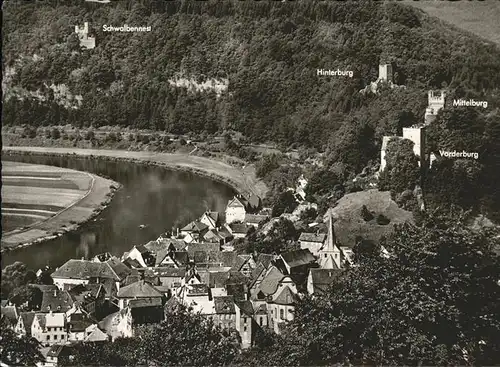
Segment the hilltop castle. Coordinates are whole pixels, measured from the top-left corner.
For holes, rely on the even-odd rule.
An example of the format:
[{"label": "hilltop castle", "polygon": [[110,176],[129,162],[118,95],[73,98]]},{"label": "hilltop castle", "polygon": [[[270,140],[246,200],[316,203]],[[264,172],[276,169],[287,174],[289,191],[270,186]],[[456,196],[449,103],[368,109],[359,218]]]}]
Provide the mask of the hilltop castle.
[{"label": "hilltop castle", "polygon": [[95,37],[90,37],[89,34],[89,23],[84,21],[84,25],[81,29],[78,25],[76,26],[75,27],[75,34],[76,32],[80,41],[80,45],[81,47],[85,47],[87,49],[91,49],[95,48]]},{"label": "hilltop castle", "polygon": [[364,94],[369,91],[373,93],[373,94],[377,94],[379,85],[381,83],[386,83],[391,89],[398,88],[406,88],[405,86],[401,86],[394,83],[393,73],[393,69],[392,64],[379,64],[379,73],[378,77],[376,81],[372,82],[363,89],[358,92]]},{"label": "hilltop castle", "polygon": [[[446,94],[444,90],[438,91],[428,91],[428,106],[425,113],[424,122],[407,128],[403,128],[403,136],[384,136],[383,138],[381,150],[381,157],[380,172],[384,170],[386,166],[386,160],[385,158],[387,145],[391,139],[410,139],[414,144],[413,149],[414,153],[419,159],[419,163],[420,167],[423,167],[425,162],[426,127],[435,120],[438,113],[444,107]],[[430,158],[431,163],[436,158],[432,155]]]}]

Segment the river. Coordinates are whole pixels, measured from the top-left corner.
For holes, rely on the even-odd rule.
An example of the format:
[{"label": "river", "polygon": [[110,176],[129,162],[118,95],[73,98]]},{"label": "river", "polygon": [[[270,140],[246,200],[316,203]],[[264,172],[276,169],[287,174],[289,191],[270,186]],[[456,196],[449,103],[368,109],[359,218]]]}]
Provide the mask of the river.
[{"label": "river", "polygon": [[[199,217],[207,209],[224,211],[229,198],[235,194],[233,189],[221,183],[188,172],[174,171],[165,168],[121,161],[111,161],[81,157],[56,157],[32,155],[28,156],[3,156],[2,160],[49,165],[85,171],[110,178],[124,185],[115,195],[110,205],[95,219],[82,225],[79,230],[64,235],[56,239],[3,253],[1,261],[2,267],[17,261],[21,261],[34,270],[46,265],[57,267],[72,258],[84,258],[88,259],[97,254],[105,252],[118,256],[131,249],[134,245],[147,243],[173,227],[182,226]],[[143,230],[138,227],[145,224]]]}]

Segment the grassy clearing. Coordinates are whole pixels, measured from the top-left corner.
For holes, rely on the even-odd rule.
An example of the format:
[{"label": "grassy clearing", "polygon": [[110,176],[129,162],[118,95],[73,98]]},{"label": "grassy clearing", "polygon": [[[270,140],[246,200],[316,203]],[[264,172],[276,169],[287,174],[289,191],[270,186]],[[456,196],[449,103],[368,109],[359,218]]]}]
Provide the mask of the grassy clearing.
[{"label": "grassy clearing", "polygon": [[[381,192],[374,189],[371,190],[353,193],[344,196],[333,209],[334,217],[338,218],[335,227],[339,229],[336,234],[342,245],[352,247],[355,243],[356,236],[361,236],[365,239],[377,241],[383,236],[388,235],[393,229],[394,224],[401,223],[408,221],[413,222],[413,214],[398,207],[396,203],[391,198],[389,192]],[[380,225],[374,220],[367,222],[362,218],[361,213],[364,204],[368,210],[375,213],[375,217],[381,213],[391,221],[388,225]]]},{"label": "grassy clearing", "polygon": [[9,232],[16,229],[17,228],[21,228],[27,226],[29,226],[38,221],[38,220],[35,219],[31,217],[21,216],[7,216],[2,213],[1,223],[2,225],[2,231],[5,232]]},{"label": "grassy clearing", "polygon": [[81,190],[77,190],[53,188],[27,187],[18,186],[2,186],[2,201],[8,203],[36,204],[37,205],[53,205],[65,207],[69,206],[81,198],[85,195],[85,191]]}]

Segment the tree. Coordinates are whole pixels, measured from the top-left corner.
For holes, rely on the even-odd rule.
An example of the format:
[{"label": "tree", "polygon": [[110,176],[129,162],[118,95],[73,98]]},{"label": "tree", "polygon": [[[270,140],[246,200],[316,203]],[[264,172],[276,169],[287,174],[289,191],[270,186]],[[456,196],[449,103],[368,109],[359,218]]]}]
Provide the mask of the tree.
[{"label": "tree", "polygon": [[294,196],[293,192],[289,191],[285,191],[279,195],[277,199],[272,208],[272,217],[277,217],[284,213],[291,213],[296,208],[298,204]]},{"label": "tree", "polygon": [[60,138],[61,136],[61,134],[59,130],[60,129],[54,128],[51,131],[51,138],[56,140]]},{"label": "tree", "polygon": [[361,266],[348,269],[337,279],[326,294],[315,299],[305,298],[297,302],[294,319],[284,331],[282,339],[277,347],[270,347],[265,353],[265,365],[331,365],[348,361],[354,364],[383,365],[496,365],[500,359],[500,320],[497,316],[500,312],[499,298],[500,260],[494,249],[499,246],[499,230],[476,232],[467,227],[463,213],[433,213],[427,216],[419,228],[409,223],[395,226],[395,232],[382,244],[390,253],[390,257],[372,256],[363,261]]},{"label": "tree", "polygon": [[315,196],[319,196],[327,194],[333,192],[333,191],[342,187],[342,184],[338,177],[336,173],[327,169],[321,169],[314,172],[309,181],[305,189],[306,194],[309,198]]},{"label": "tree", "polygon": [[41,304],[42,304],[43,294],[41,290],[37,287],[29,286],[30,285],[25,285],[15,289],[12,293],[12,302],[25,311],[40,310]]},{"label": "tree", "polygon": [[380,177],[379,182],[379,186],[381,190],[389,190],[395,193],[400,193],[408,189],[412,189],[419,183],[420,171],[418,164],[418,160],[413,151],[413,142],[407,139],[391,139],[387,146],[385,159],[387,163],[384,172]]},{"label": "tree", "polygon": [[280,159],[279,155],[275,154],[268,154],[270,155],[265,155],[256,165],[256,173],[257,177],[261,178],[265,177],[272,171],[280,166]]},{"label": "tree", "polygon": [[27,269],[26,265],[21,262],[15,262],[14,264],[8,265],[2,270],[1,285],[2,298],[7,299],[11,293],[11,292],[20,287],[29,283],[34,283],[36,280],[36,275],[34,272]]},{"label": "tree", "polygon": [[40,345],[38,341],[31,337],[18,335],[12,330],[3,325],[0,329],[0,349],[1,361],[7,365],[24,366],[34,366],[39,362],[44,361],[44,358],[40,351]]}]

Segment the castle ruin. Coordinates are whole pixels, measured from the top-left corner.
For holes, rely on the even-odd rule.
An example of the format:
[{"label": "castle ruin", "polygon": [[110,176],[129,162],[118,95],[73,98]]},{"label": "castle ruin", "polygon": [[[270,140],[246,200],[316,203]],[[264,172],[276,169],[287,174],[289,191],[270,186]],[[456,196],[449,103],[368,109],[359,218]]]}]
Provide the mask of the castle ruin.
[{"label": "castle ruin", "polygon": [[80,47],[84,47],[87,49],[91,49],[95,48],[95,37],[90,37],[89,34],[89,23],[84,21],[84,25],[81,29],[78,25],[76,26],[75,27],[75,33],[77,33],[80,43]]}]

